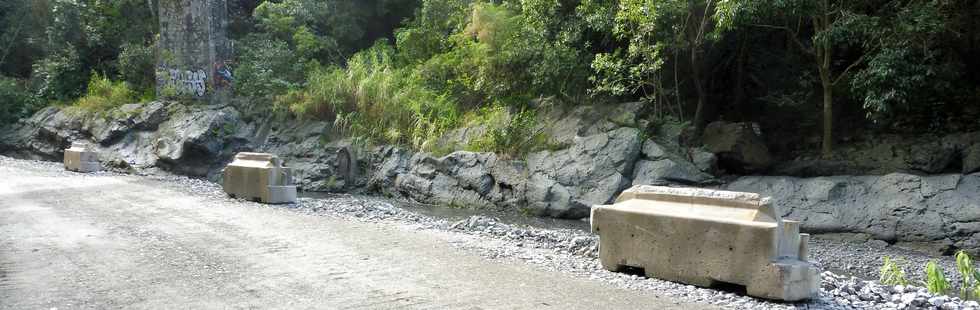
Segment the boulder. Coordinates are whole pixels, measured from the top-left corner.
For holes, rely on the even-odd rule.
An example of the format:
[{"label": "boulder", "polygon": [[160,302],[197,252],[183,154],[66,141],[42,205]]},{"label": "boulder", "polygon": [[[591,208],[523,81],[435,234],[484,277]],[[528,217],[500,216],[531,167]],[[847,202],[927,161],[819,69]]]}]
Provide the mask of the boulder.
[{"label": "boulder", "polygon": [[238,152],[246,150],[245,146],[248,142],[249,132],[242,132],[243,126],[238,112],[234,108],[228,107],[223,108],[213,107],[189,107],[180,109],[176,112],[166,121],[161,124],[155,134],[156,140],[153,147],[153,152],[158,158],[156,164],[169,171],[184,175],[204,177],[215,177],[217,172]]},{"label": "boulder", "polygon": [[[527,161],[531,184],[538,187],[528,193],[528,206],[539,214],[556,217],[579,218],[587,216],[592,205],[608,203],[621,191],[629,186],[635,164],[640,155],[642,146],[638,129],[624,127],[615,130],[583,137],[576,137],[572,146],[566,150],[537,152],[528,155]],[[568,197],[566,203],[564,196]]]},{"label": "boulder", "polygon": [[702,138],[702,140],[707,150],[717,155],[721,166],[726,169],[732,170],[737,173],[748,172],[760,172],[765,170],[772,164],[772,159],[758,124],[754,123],[734,123],[720,121],[709,124],[705,129]]},{"label": "boulder", "polygon": [[696,157],[702,168],[683,156],[670,152],[652,139],[648,139],[644,142],[642,150],[642,159],[637,162],[632,177],[632,185],[655,185],[678,184],[696,184],[704,182],[713,177],[705,171],[713,171],[715,164],[715,158],[713,154],[695,149],[691,149],[691,156]]}]

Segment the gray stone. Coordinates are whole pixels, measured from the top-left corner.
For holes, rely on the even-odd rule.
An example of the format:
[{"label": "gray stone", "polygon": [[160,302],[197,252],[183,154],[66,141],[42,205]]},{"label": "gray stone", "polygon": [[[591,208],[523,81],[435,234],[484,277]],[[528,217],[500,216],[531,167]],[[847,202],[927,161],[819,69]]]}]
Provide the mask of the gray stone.
[{"label": "gray stone", "polygon": [[229,161],[234,154],[241,150],[248,141],[246,134],[239,132],[241,121],[237,111],[232,108],[192,107],[173,114],[170,119],[161,124],[156,134],[157,138],[153,148],[154,154],[158,157],[157,164],[165,169],[181,174],[193,176],[208,176]]},{"label": "gray stone", "polygon": [[962,159],[962,174],[968,174],[976,172],[980,172],[980,143],[969,146],[963,150]]},{"label": "gray stone", "polygon": [[975,238],[974,234],[980,231],[980,175],[954,175],[923,177],[897,173],[881,176],[845,176],[808,178],[747,176],[739,178],[722,187],[731,190],[757,192],[772,197],[780,207],[785,216],[801,219],[805,231],[827,233],[864,233],[875,239],[887,241],[917,242],[935,246],[929,253],[945,253],[953,246],[973,251],[980,250],[980,238]]},{"label": "gray stone", "polygon": [[709,124],[705,129],[702,137],[702,141],[709,151],[717,155],[720,161],[725,163],[726,168],[736,170],[730,172],[760,172],[768,168],[772,163],[772,159],[758,124],[752,123],[732,123],[720,121]]},{"label": "gray stone", "polygon": [[712,177],[702,172],[689,162],[681,161],[677,161],[667,158],[654,161],[640,160],[634,169],[633,185],[664,185],[673,183],[688,184],[698,184],[710,179]]},{"label": "gray stone", "polygon": [[717,169],[717,157],[715,154],[702,149],[703,148],[696,148],[692,149],[691,160],[697,168],[701,171],[710,175],[715,173]]},{"label": "gray stone", "polygon": [[551,179],[559,188],[552,186],[550,192],[562,193],[566,190],[570,198],[568,205],[543,204],[535,204],[532,195],[528,194],[529,202],[533,206],[549,208],[543,213],[564,217],[575,218],[587,216],[592,205],[606,203],[612,200],[617,193],[629,186],[635,163],[641,152],[641,143],[638,129],[624,127],[609,132],[576,138],[574,144],[569,149],[553,152],[547,151],[529,154],[527,159],[528,169],[532,183],[536,180]]}]

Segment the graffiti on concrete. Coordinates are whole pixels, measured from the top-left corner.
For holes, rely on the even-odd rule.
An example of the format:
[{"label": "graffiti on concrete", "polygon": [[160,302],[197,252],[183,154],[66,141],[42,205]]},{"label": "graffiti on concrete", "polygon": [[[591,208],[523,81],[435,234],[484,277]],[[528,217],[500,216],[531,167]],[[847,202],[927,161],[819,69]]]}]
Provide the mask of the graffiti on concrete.
[{"label": "graffiti on concrete", "polygon": [[213,67],[213,74],[215,86],[217,88],[221,88],[230,87],[233,81],[233,77],[231,69],[223,62],[216,62]]},{"label": "graffiti on concrete", "polygon": [[179,95],[194,95],[202,98],[207,92],[207,73],[203,70],[197,70],[195,71],[161,67],[160,70],[163,74],[161,86],[165,88],[171,88]]}]

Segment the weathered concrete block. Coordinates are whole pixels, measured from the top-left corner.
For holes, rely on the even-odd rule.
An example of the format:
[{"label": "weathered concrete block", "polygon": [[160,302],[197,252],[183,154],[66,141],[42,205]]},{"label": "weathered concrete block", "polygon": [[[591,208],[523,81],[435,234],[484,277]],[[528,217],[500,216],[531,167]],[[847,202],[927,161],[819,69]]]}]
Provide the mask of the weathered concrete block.
[{"label": "weathered concrete block", "polygon": [[159,97],[173,97],[191,99],[214,103],[225,103],[230,96],[234,79],[230,63],[233,56],[232,44],[227,35],[228,18],[227,13],[227,0],[167,0],[158,2],[160,30],[158,46],[160,52],[156,74]]},{"label": "weathered concrete block", "polygon": [[64,151],[64,162],[66,170],[86,173],[90,172],[94,172],[102,170],[102,166],[99,160],[97,152],[90,146],[86,143],[80,142],[73,142],[70,148]]},{"label": "weathered concrete block", "polygon": [[236,154],[234,161],[224,168],[223,188],[230,196],[234,197],[275,204],[280,203],[295,203],[297,196],[296,188],[293,184],[291,169],[284,166],[281,160],[276,155],[261,153],[243,153]]},{"label": "weathered concrete block", "polygon": [[675,188],[640,185],[624,191],[612,205],[600,205],[592,207],[591,230],[600,236],[599,254],[601,263],[607,270],[620,271],[628,267],[643,268],[645,276],[707,287],[731,284],[744,286],[748,295],[764,298],[793,301],[815,298],[818,293],[819,270],[807,260],[809,235],[799,233],[799,221],[781,220],[775,205],[767,198],[761,198],[758,194],[689,188]]}]

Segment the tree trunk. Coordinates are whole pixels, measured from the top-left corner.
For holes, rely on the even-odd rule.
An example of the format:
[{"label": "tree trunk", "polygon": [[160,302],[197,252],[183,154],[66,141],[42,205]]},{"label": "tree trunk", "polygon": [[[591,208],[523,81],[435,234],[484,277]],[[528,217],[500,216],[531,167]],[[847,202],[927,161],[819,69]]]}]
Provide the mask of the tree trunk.
[{"label": "tree trunk", "polygon": [[833,86],[828,83],[823,83],[823,130],[822,147],[821,151],[823,158],[828,158],[831,156],[833,149]]},{"label": "tree trunk", "polygon": [[698,48],[692,48],[691,55],[692,78],[697,94],[697,103],[694,117],[692,125],[695,127],[695,134],[699,139],[704,127],[704,119],[705,91],[701,79],[701,66]]},{"label": "tree trunk", "polygon": [[[814,41],[814,51],[821,80],[823,97],[823,131],[821,154],[823,158],[828,158],[832,155],[833,149],[833,89],[835,82],[832,76],[832,67],[831,63],[832,53],[832,45],[827,41],[819,42]],[[813,21],[815,33],[825,33],[830,26],[830,19],[828,15],[831,9],[829,0],[823,0],[821,3],[820,14],[814,16]]]}]

